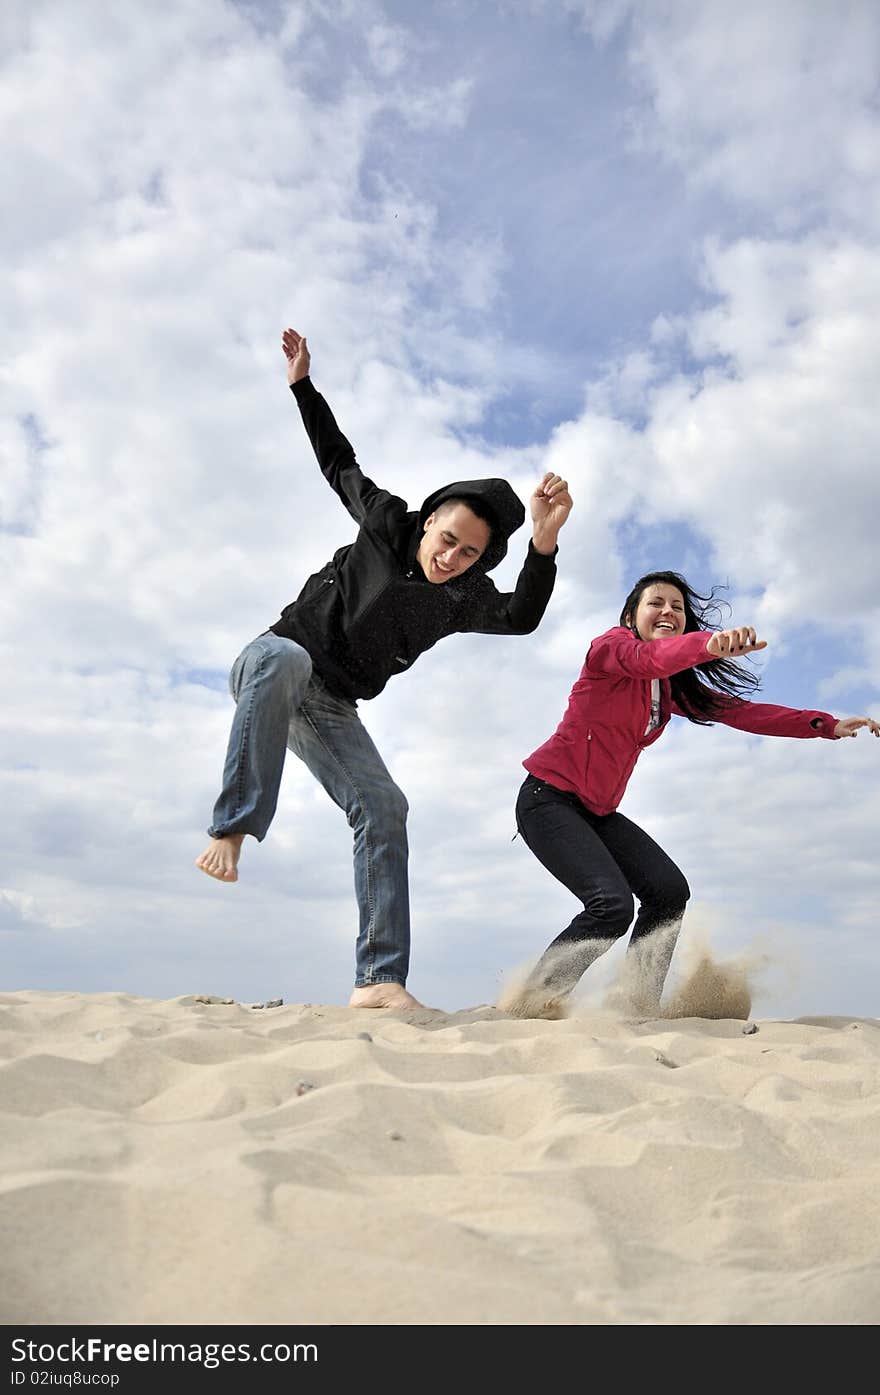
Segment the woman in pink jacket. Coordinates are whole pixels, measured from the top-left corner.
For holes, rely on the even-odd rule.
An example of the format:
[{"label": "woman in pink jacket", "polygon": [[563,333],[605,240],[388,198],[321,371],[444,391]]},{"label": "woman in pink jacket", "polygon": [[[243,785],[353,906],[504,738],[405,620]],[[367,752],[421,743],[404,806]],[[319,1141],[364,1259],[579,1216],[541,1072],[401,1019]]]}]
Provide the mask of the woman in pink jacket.
[{"label": "woman in pink jacket", "polygon": [[528,846],[549,871],[581,901],[584,907],[544,952],[511,1010],[537,1016],[561,1016],[566,998],[590,964],[626,932],[633,919],[635,897],[640,904],[627,953],[636,954],[639,1010],[657,1009],[689,893],[684,875],[652,838],[617,810],[639,755],[661,736],[672,714],[704,726],[715,721],[753,733],[786,737],[838,739],[865,727],[880,736],[880,725],[870,717],[839,719],[824,711],[795,709],[749,701],[743,696],[759,686],[759,676],[736,661],[767,646],[749,625],[721,630],[710,620],[720,612],[713,598],[700,597],[675,571],[655,571],[639,579],[625,601],[618,626],[593,639],[556,733],[522,762],[528,772],[516,805],[517,828]]}]

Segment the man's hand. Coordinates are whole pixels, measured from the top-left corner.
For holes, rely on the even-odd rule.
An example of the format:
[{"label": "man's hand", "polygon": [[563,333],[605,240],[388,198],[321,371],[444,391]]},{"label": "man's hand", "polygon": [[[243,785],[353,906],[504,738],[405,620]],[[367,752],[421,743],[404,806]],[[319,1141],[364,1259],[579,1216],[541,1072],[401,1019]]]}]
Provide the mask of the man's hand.
[{"label": "man's hand", "polygon": [[767,647],[767,641],[758,641],[754,628],[747,626],[741,626],[714,633],[707,643],[706,650],[714,658],[738,658]]},{"label": "man's hand", "polygon": [[555,551],[559,531],[565,522],[573,506],[566,481],[552,472],[547,472],[530,498],[530,510],[533,523],[532,541],[536,551],[549,555]]},{"label": "man's hand", "polygon": [[287,371],[288,383],[292,384],[308,376],[310,371],[310,356],[305,335],[300,334],[292,328],[287,328],[282,335],[282,347],[287,360]]}]

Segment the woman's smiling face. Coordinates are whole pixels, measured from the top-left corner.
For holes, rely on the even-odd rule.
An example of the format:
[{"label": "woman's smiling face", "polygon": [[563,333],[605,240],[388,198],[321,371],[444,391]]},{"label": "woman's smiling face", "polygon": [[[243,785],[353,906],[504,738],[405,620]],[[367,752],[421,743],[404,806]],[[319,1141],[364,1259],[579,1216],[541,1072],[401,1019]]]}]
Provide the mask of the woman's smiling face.
[{"label": "woman's smiling face", "polygon": [[668,583],[658,582],[649,584],[642,593],[632,619],[640,640],[651,640],[676,636],[684,632],[686,620],[684,599],[680,589]]}]

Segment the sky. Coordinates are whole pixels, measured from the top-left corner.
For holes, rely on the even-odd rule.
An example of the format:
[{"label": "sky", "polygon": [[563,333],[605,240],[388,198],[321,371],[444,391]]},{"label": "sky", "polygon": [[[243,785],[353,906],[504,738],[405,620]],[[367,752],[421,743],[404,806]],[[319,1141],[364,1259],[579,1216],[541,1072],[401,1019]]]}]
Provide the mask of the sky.
[{"label": "sky", "polygon": [[[534,635],[449,637],[358,711],[411,805],[412,993],[448,1012],[495,1001],[508,976],[536,958],[579,907],[513,834],[523,759],[555,730],[591,639],[615,623],[632,581],[652,567],[680,570],[700,592],[723,586],[731,623],[753,624],[768,644],[759,661],[764,701],[880,718],[878,319],[880,315],[880,12],[872,0],[739,0],[224,0],[184,0],[149,8],[134,0],[11,0],[0,17],[0,308],[6,329],[0,365],[0,640],[7,677],[0,738],[2,988],[345,1004],[353,984],[356,919],[348,823],[294,756],[287,761],[276,820],[262,845],[247,839],[237,885],[223,885],[195,870],[217,793],[232,710],[226,675],[241,647],[275,621],[309,575],[355,535],[353,522],[320,476],[287,383],[279,336],[288,324],[309,336],[313,375],[368,475],[413,506],[451,479],[504,475],[525,502],[546,469],[568,479],[575,507],[560,537],[556,591]],[[677,721],[641,759],[621,806],[681,865],[693,890],[672,977],[698,952],[752,966],[755,1016],[878,1015],[877,853],[879,745],[867,732],[841,742],[771,739]],[[512,591],[530,533],[524,526],[493,579]],[[584,1002],[619,970],[624,941],[584,979]]]}]

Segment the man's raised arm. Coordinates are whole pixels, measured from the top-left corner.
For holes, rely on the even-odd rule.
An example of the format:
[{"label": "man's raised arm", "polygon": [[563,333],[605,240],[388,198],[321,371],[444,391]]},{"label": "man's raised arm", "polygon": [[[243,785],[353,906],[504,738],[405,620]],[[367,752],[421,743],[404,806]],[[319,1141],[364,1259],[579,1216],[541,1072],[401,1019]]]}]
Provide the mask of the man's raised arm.
[{"label": "man's raised arm", "polygon": [[512,593],[500,593],[486,576],[482,607],[469,627],[477,632],[501,634],[526,634],[534,631],[542,619],[554,587],[556,572],[555,557],[559,532],[569,516],[573,505],[566,480],[548,471],[531,494],[530,509],[533,527],[532,536],[524,563]]},{"label": "man's raised arm", "polygon": [[299,407],[304,425],[322,473],[357,522],[362,523],[368,512],[378,503],[391,497],[363,474],[357,463],[353,448],[338,426],[326,400],[315,388],[310,376],[310,354],[305,336],[290,327],[282,333],[282,348],[286,358],[288,383]]}]

